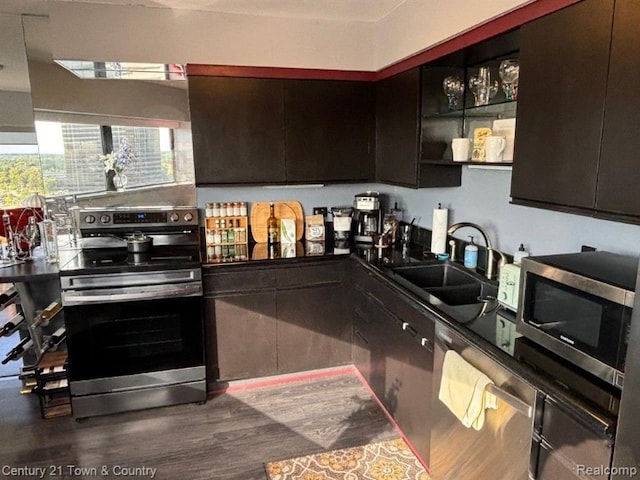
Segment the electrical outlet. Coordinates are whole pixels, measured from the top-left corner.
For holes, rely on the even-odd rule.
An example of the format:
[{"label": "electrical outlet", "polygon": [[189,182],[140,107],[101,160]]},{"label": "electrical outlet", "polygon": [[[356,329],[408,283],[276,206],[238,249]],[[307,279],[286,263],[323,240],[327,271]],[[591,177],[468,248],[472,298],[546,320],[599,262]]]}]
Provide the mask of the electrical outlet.
[{"label": "electrical outlet", "polygon": [[326,217],[328,214],[328,208],[326,207],[314,207],[313,209],[313,213],[314,215],[319,214],[321,214]]}]

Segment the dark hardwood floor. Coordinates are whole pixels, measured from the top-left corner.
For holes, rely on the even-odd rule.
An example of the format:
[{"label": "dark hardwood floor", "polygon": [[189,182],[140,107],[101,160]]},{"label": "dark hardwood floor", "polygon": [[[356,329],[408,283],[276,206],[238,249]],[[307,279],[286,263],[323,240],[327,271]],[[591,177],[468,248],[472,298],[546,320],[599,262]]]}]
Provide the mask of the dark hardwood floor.
[{"label": "dark hardwood floor", "polygon": [[[15,379],[0,379],[0,468],[46,468],[45,478],[79,478],[101,478],[102,467],[106,467],[110,477],[114,479],[117,467],[141,470],[117,470],[121,473],[137,473],[123,478],[153,478],[177,480],[266,480],[264,462],[390,439],[399,435],[382,410],[354,373],[342,370],[339,374],[266,386],[236,385],[226,392],[213,396],[204,405],[190,404],[91,418],[78,423],[70,417],[41,420],[36,395],[19,396],[19,381]],[[40,478],[38,472],[31,475],[8,475],[9,471],[0,471],[0,477],[23,478]],[[83,473],[69,469],[70,464],[90,470]]]}]

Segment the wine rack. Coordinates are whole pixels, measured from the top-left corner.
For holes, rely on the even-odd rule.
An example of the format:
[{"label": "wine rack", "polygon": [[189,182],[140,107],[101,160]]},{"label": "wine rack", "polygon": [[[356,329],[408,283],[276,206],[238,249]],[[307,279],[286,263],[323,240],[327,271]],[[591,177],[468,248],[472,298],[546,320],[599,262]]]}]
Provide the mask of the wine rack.
[{"label": "wine rack", "polygon": [[[22,382],[21,393],[30,394],[38,391],[37,366],[48,351],[54,351],[64,344],[66,333],[64,327],[60,327],[51,334],[47,335],[53,328],[46,329],[63,308],[60,301],[52,302],[42,310],[35,310],[33,303],[29,298],[29,290],[22,288],[25,284],[1,284],[0,289],[0,337],[6,337],[6,341],[11,342],[15,338],[15,342],[5,356],[0,359],[2,364],[6,364],[23,359],[24,364],[20,368],[19,378]],[[51,384],[46,389],[51,390]]]},{"label": "wine rack", "polygon": [[69,387],[67,373],[67,352],[63,350],[59,351],[45,352],[41,357],[34,370],[35,386],[32,392],[38,395],[39,400],[42,419],[71,415],[72,411]]}]

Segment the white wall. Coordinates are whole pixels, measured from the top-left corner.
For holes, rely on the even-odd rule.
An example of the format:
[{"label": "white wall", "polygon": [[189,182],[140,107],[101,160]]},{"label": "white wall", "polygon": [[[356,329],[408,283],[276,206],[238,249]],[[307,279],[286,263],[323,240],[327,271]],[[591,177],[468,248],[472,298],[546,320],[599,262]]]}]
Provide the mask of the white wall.
[{"label": "white wall", "polygon": [[[463,167],[462,186],[453,188],[411,189],[378,184],[360,184],[328,186],[320,188],[299,188],[230,187],[197,188],[198,205],[203,208],[207,202],[242,201],[299,200],[302,204],[306,215],[311,214],[314,206],[352,205],[354,195],[368,189],[379,191],[387,195],[389,207],[396,201],[404,211],[404,220],[409,221],[415,216],[417,225],[431,230],[432,211],[440,203],[449,210],[449,223],[467,221],[479,224],[487,230],[495,247],[511,255],[523,242],[533,255],[580,251],[581,245],[588,245],[599,249],[636,256],[640,256],[640,226],[595,219],[588,217],[509,204],[511,171],[479,170]],[[468,234],[476,236],[477,243],[482,243],[475,231],[461,228],[455,236],[465,239]]]},{"label": "white wall", "polygon": [[[163,84],[130,80],[104,80],[96,79],[82,80],[54,62],[49,49],[53,30],[47,17],[26,16],[24,20],[24,36],[27,51],[33,108],[47,112],[64,112],[76,114],[140,118],[187,125],[190,121],[187,89],[170,87]],[[95,116],[92,121],[99,121]],[[65,119],[54,119],[61,122]]]},{"label": "white wall", "polygon": [[50,14],[53,36],[52,50],[56,59],[87,59],[179,63],[187,63],[376,71],[527,3],[532,0],[493,0],[489,2],[472,0],[408,0],[377,23],[296,19],[251,15],[228,14],[187,10],[173,10],[135,6],[110,6],[72,2],[51,3]]},{"label": "white wall", "polygon": [[173,10],[135,6],[109,6],[71,2],[57,2],[51,5],[52,47],[54,59],[88,59],[178,63],[193,63],[356,70],[371,70],[373,66],[373,36],[371,24],[361,23],[330,22],[207,12],[188,10]]},{"label": "white wall", "polygon": [[34,121],[33,110],[30,93],[0,91],[0,131],[34,131]]},{"label": "white wall", "polygon": [[533,0],[502,0],[480,1],[456,0],[408,0],[400,7],[376,24],[374,40],[374,65],[379,69],[447,40],[488,21],[526,4]]},{"label": "white wall", "polygon": [[17,15],[0,15],[0,28],[3,37],[8,39],[0,48],[0,62],[4,67],[0,73],[1,84],[0,91],[0,131],[34,131],[33,118],[33,110],[29,90],[27,60],[22,28],[21,17]]}]

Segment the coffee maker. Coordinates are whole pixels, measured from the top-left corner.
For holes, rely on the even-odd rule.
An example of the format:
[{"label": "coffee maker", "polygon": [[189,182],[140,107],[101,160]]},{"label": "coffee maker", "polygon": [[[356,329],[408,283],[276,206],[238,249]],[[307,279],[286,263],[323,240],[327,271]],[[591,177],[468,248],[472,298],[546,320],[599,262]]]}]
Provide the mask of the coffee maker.
[{"label": "coffee maker", "polygon": [[356,243],[373,243],[376,235],[380,233],[382,222],[382,208],[379,192],[369,191],[355,195],[354,206],[353,226],[354,230],[353,238]]}]

